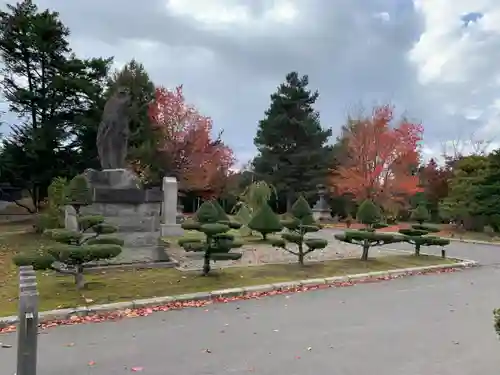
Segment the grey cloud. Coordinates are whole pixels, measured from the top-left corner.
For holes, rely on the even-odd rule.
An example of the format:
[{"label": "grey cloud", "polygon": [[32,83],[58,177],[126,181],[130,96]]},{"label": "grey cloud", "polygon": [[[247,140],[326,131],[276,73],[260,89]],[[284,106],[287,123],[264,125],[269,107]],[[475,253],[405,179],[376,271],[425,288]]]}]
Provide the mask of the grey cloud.
[{"label": "grey cloud", "polygon": [[[43,8],[49,7],[60,12],[63,21],[70,27],[76,52],[91,56],[115,56],[116,61],[123,62],[135,58],[144,63],[156,83],[171,87],[178,84],[184,84],[187,100],[197,105],[204,114],[212,116],[216,129],[224,129],[224,137],[242,159],[247,159],[253,152],[253,138],[257,123],[262,117],[269,104],[269,96],[283,80],[287,72],[294,70],[310,76],[311,88],[320,90],[319,108],[324,124],[333,127],[335,133],[345,120],[346,113],[361,101],[368,107],[377,102],[393,102],[400,109],[430,125],[426,127],[426,138],[431,142],[443,137],[449,139],[450,123],[457,127],[467,125],[462,118],[451,118],[418,83],[415,68],[407,59],[407,54],[422,32],[422,21],[415,13],[411,1],[389,0],[295,0],[299,10],[299,18],[291,25],[276,25],[268,28],[267,34],[258,33],[236,26],[232,29],[209,29],[191,19],[168,14],[165,1],[149,0],[96,1],[40,0],[38,4]],[[258,19],[267,9],[269,2],[262,0],[234,0],[233,4],[247,4],[254,18]],[[149,50],[136,45],[139,40],[157,43]],[[389,13],[388,22],[374,15],[383,12]]]}]

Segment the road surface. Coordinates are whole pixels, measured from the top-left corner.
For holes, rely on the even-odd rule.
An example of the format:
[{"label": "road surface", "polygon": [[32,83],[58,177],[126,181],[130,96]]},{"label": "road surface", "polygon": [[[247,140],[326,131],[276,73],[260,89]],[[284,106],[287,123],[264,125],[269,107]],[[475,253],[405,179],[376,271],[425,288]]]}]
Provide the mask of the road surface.
[{"label": "road surface", "polygon": [[[156,314],[145,317],[107,323],[60,327],[46,331],[39,336],[39,375],[110,375],[132,373],[134,368],[144,374],[159,375],[174,374],[187,375],[230,374],[293,375],[454,375],[497,374],[500,370],[500,342],[495,335],[492,325],[492,309],[500,306],[498,287],[500,283],[500,248],[492,246],[453,244],[449,250],[457,254],[467,250],[467,258],[481,258],[486,266],[455,273],[411,277],[385,282],[266,298]],[[15,348],[0,349],[0,374],[12,375],[15,370]],[[15,335],[0,335],[0,342],[15,345]]]}]

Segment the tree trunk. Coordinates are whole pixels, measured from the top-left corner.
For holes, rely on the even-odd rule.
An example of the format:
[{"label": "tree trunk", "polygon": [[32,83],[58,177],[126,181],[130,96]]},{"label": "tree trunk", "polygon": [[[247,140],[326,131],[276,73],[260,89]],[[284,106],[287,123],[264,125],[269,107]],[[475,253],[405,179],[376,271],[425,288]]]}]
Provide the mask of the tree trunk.
[{"label": "tree trunk", "polygon": [[303,266],[304,264],[304,258],[303,245],[304,244],[300,243],[298,245],[298,261],[299,265]]},{"label": "tree trunk", "polygon": [[370,246],[367,240],[364,240],[363,246],[362,257],[361,255],[361,260],[365,261],[368,260],[368,255]]},{"label": "tree trunk", "polygon": [[416,244],[415,247],[415,256],[419,256],[420,254],[420,248],[421,248],[420,244]]},{"label": "tree trunk", "polygon": [[74,276],[77,290],[80,290],[85,288],[85,282],[83,272],[83,266],[80,265],[76,267],[76,272]]},{"label": "tree trunk", "polygon": [[203,272],[203,276],[207,276],[210,271],[211,267],[210,266],[210,257],[208,252],[206,252],[204,256]]},{"label": "tree trunk", "polygon": [[304,264],[304,256],[303,252],[299,252],[298,259],[298,261],[299,265],[303,266]]}]

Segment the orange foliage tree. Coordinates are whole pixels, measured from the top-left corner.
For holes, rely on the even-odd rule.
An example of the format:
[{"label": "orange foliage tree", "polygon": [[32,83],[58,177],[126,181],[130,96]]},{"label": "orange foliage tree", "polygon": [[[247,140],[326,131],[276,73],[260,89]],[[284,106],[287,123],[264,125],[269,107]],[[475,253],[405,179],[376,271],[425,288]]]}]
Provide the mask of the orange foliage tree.
[{"label": "orange foliage tree", "polygon": [[347,145],[346,156],[341,165],[333,173],[332,184],[339,194],[350,194],[359,202],[369,198],[383,208],[392,211],[395,205],[404,205],[410,196],[421,190],[419,186],[419,178],[416,172],[419,162],[419,150],[418,143],[422,139],[423,131],[423,125],[412,123],[403,118],[393,127],[394,114],[393,107],[385,105],[383,106],[375,107],[370,117],[356,118],[345,135]]},{"label": "orange foliage tree", "polygon": [[194,106],[186,104],[181,85],[172,90],[161,87],[155,90],[155,100],[149,105],[149,115],[153,129],[157,136],[157,150],[164,173],[177,178],[181,189],[185,191],[195,191],[213,196],[217,196],[222,192],[231,168],[235,161],[232,150],[220,140],[220,135],[216,138],[212,138],[212,120],[208,117],[201,115]]}]

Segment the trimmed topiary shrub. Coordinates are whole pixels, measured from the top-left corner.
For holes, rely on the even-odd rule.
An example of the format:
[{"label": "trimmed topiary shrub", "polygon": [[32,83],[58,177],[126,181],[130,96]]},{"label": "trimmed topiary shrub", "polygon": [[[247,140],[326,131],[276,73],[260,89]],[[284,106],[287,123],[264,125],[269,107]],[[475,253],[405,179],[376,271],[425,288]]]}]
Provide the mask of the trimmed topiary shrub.
[{"label": "trimmed topiary shrub", "polygon": [[92,203],[92,195],[86,179],[83,175],[76,175],[69,183],[68,188],[68,203],[72,205],[75,209],[78,215],[80,210],[80,207],[88,205]]},{"label": "trimmed topiary shrub", "polygon": [[[432,226],[424,225],[425,221],[430,219],[430,214],[427,209],[423,204],[419,204],[413,211],[411,215],[411,219],[417,221],[419,225],[412,225],[410,229],[400,229],[399,232],[403,235],[402,240],[413,245],[414,244],[415,256],[420,256],[420,251],[422,246],[445,246],[449,244],[450,240],[434,236],[429,236],[428,233],[435,233],[439,232],[439,229]],[[445,257],[445,251],[442,249],[442,257]]]},{"label": "trimmed topiary shrub", "polygon": [[[18,254],[12,259],[17,266],[31,265],[36,269],[51,269],[64,274],[74,275],[77,290],[86,287],[83,275],[84,269],[91,262],[114,258],[122,252],[123,240],[109,235],[116,232],[117,228],[105,223],[102,216],[94,215],[82,216],[78,215],[78,221],[79,231],[73,231],[62,229],[52,229],[44,231],[44,236],[54,241],[54,245],[48,245],[46,253],[38,254]],[[90,203],[90,191],[84,176],[77,176],[70,183],[68,191],[68,201],[78,209],[82,206]],[[93,235],[84,235],[91,231]]]},{"label": "trimmed topiary shrub", "polygon": [[272,233],[280,232],[283,228],[283,226],[279,219],[278,215],[275,214],[272,209],[267,203],[263,203],[262,205],[254,215],[250,221],[248,225],[250,229],[260,233],[264,239],[262,240],[267,240],[267,236]]},{"label": "trimmed topiary shrub", "polygon": [[[113,258],[117,256],[121,253],[123,242],[121,239],[114,237],[101,235],[114,233],[117,229],[112,226],[104,224],[104,218],[98,216],[86,217],[78,217],[80,231],[72,231],[64,229],[45,230],[44,235],[56,243],[47,246],[47,253],[43,254],[19,254],[14,257],[14,262],[17,266],[32,265],[36,269],[52,269],[64,274],[69,274],[74,276],[77,289],[85,288],[85,284],[83,275],[84,269],[90,262]],[[93,236],[83,236],[87,231],[93,231]]]},{"label": "trimmed topiary shrub", "polygon": [[217,200],[213,200],[212,203],[216,210],[217,210],[218,220],[221,221],[228,221],[230,220],[229,217],[225,211],[222,207]]},{"label": "trimmed topiary shrub", "polygon": [[336,234],[335,238],[343,242],[350,243],[362,246],[362,251],[361,260],[367,261],[370,247],[400,242],[402,236],[397,236],[393,234],[376,232],[376,230],[388,226],[380,222],[382,216],[379,208],[370,200],[366,200],[358,207],[357,220],[366,226],[359,230],[347,230],[341,234]]},{"label": "trimmed topiary shrub", "polygon": [[498,309],[494,309],[493,313],[494,319],[494,328],[498,336],[500,337],[500,308]]},{"label": "trimmed topiary shrub", "polygon": [[243,203],[244,204],[241,204],[235,216],[235,220],[242,225],[240,229],[240,234],[243,236],[250,236],[252,235],[252,231],[248,226],[252,218],[251,216],[251,212],[247,205]]},{"label": "trimmed topiary shrub", "polygon": [[205,234],[205,240],[193,238],[185,237],[178,240],[179,245],[187,252],[204,252],[203,275],[205,276],[209,274],[211,268],[210,261],[227,260],[237,260],[242,257],[242,253],[229,253],[232,249],[242,247],[241,243],[236,242],[233,235],[228,233],[230,229],[239,229],[242,224],[227,220],[219,220],[221,215],[212,201],[207,201],[200,206],[193,220],[186,221],[181,225],[184,230],[194,230]]},{"label": "trimmed topiary shrub", "polygon": [[[286,219],[282,220],[282,225],[289,230],[287,232],[282,234],[280,239],[272,239],[272,245],[282,249],[296,256],[297,256],[299,265],[304,265],[304,259],[306,255],[318,249],[322,249],[326,247],[328,243],[327,240],[315,238],[305,238],[306,234],[319,231],[320,227],[314,224],[314,221],[311,209],[307,201],[301,196],[297,200],[292,207],[290,214]],[[287,246],[290,242],[297,246],[297,250],[292,250]]]},{"label": "trimmed topiary shrub", "polygon": [[411,212],[410,218],[415,221],[419,224],[421,225],[425,222],[429,220],[430,220],[431,217],[429,212],[425,206],[424,204],[418,204],[416,208]]}]

